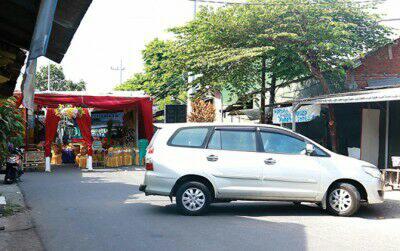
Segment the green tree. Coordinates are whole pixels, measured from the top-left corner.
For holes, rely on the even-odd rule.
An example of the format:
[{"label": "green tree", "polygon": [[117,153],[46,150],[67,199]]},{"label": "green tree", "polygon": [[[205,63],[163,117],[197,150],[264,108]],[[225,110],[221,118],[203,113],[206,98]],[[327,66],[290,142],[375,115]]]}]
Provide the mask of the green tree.
[{"label": "green tree", "polygon": [[[67,80],[64,74],[62,66],[58,66],[54,64],[50,64],[50,87],[51,91],[82,91],[86,90],[86,82],[82,80],[76,82],[70,81],[72,80]],[[36,74],[36,83],[35,88],[40,91],[44,91],[48,89],[48,70],[47,66],[42,66]]]},{"label": "green tree", "polygon": [[171,67],[170,61],[174,56],[173,46],[174,42],[172,41],[166,41],[155,39],[146,45],[146,49],[142,51],[142,55],[144,63],[144,69],[143,73],[137,73],[124,83],[116,87],[116,90],[142,90],[154,97],[158,101],[166,99],[168,97],[173,97],[176,101],[176,98],[184,102],[184,98],[181,100],[183,95],[187,89],[185,75],[183,71],[179,69]]},{"label": "green tree", "polygon": [[8,154],[8,144],[10,143],[17,147],[22,146],[23,142],[23,134],[24,128],[22,123],[23,119],[20,112],[16,107],[15,97],[5,99],[0,99],[0,164],[3,162]]},{"label": "green tree", "polygon": [[[329,80],[324,72],[340,71],[342,66],[351,62],[354,57],[366,51],[380,46],[388,42],[388,37],[391,33],[389,29],[379,23],[381,16],[372,13],[377,4],[372,2],[357,2],[349,0],[321,0],[317,1],[305,0],[272,0],[268,1],[258,0],[257,3],[265,3],[264,7],[271,11],[265,15],[265,21],[268,28],[259,36],[277,49],[284,48],[296,55],[307,68],[310,74],[320,83],[324,94],[330,94],[332,90]],[[329,122],[332,148],[335,152],[338,148],[336,132],[336,123],[334,113],[334,107],[330,104],[329,109],[330,122]]]},{"label": "green tree", "polygon": [[[252,86],[261,84],[261,94],[264,95],[266,89],[274,89],[272,83],[277,80],[281,83],[291,83],[298,78],[302,78],[310,76],[318,80],[325,94],[331,93],[331,85],[326,76],[341,74],[341,67],[359,54],[386,43],[390,31],[379,23],[380,16],[373,13],[375,3],[355,2],[348,0],[254,0],[245,5],[233,5],[219,9],[205,8],[198,13],[195,20],[183,26],[172,29],[177,37],[177,58],[176,66],[194,74],[200,74],[196,82],[200,84],[222,83],[242,92],[248,90]],[[330,131],[333,151],[337,149],[336,130],[333,106],[330,106]],[[265,87],[268,71],[270,76],[270,88]],[[261,102],[261,119],[263,116],[263,102]]]},{"label": "green tree", "polygon": [[246,5],[235,5],[225,8],[203,8],[197,15],[195,20],[183,26],[171,29],[177,36],[175,68],[181,68],[198,76],[193,85],[202,87],[201,90],[209,90],[205,86],[218,89],[224,88],[241,96],[245,96],[248,92],[256,90],[261,94],[260,109],[260,122],[265,124],[265,94],[268,89],[270,93],[270,104],[274,105],[276,89],[285,86],[287,81],[293,81],[295,77],[303,76],[306,72],[305,66],[300,63],[298,56],[283,48],[279,49],[274,48],[272,43],[259,37],[267,27],[262,18],[269,12],[264,8],[253,8]]}]

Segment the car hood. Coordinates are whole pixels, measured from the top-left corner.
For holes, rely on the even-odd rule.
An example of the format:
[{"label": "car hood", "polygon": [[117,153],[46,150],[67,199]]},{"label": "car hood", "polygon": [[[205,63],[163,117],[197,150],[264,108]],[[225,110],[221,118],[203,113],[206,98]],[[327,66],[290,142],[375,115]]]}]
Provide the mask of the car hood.
[{"label": "car hood", "polygon": [[337,160],[340,164],[341,165],[351,167],[358,167],[365,166],[377,168],[376,166],[368,162],[363,160],[359,160],[354,158],[338,154],[335,153],[334,156],[336,162]]}]

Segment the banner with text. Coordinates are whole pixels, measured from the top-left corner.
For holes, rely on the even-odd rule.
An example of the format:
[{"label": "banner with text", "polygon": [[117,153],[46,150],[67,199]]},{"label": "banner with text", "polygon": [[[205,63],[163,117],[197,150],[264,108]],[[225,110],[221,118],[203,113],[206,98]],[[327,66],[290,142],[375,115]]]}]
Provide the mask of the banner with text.
[{"label": "banner with text", "polygon": [[[320,116],[321,109],[320,105],[306,105],[308,106],[303,106],[297,110],[296,115],[296,122],[300,123],[303,122],[308,122],[312,120],[318,116]],[[292,123],[292,108],[291,106],[289,107],[277,108],[273,109],[273,123],[276,124]]]}]

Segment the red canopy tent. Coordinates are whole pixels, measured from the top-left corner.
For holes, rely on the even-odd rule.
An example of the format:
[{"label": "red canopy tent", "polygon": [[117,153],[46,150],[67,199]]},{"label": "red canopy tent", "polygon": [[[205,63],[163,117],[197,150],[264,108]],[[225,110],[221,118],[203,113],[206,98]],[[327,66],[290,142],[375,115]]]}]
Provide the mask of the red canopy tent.
[{"label": "red canopy tent", "polygon": [[[77,107],[90,108],[112,111],[137,109],[142,122],[138,132],[150,141],[153,134],[153,130],[152,101],[150,97],[140,92],[113,92],[101,94],[89,94],[85,92],[40,92],[35,94],[34,103],[40,108],[56,108],[61,104],[70,104]],[[51,142],[54,138],[55,134],[53,124],[59,122],[55,118],[53,109],[48,109],[48,114],[46,117],[46,156],[47,158],[50,151]],[[82,128],[84,123],[89,129],[84,131],[90,132],[90,118],[85,117],[78,122]],[[91,153],[91,144],[90,133],[86,133],[85,141],[89,146],[89,153]]]},{"label": "red canopy tent", "polygon": [[89,94],[85,92],[40,92],[35,94],[34,103],[41,107],[57,108],[59,104],[70,104],[77,107],[82,107],[91,108],[114,111],[117,110],[130,110],[136,107],[140,112],[143,126],[142,130],[144,137],[150,140],[153,134],[153,130],[152,101],[150,97],[139,92],[113,92],[102,94]]}]

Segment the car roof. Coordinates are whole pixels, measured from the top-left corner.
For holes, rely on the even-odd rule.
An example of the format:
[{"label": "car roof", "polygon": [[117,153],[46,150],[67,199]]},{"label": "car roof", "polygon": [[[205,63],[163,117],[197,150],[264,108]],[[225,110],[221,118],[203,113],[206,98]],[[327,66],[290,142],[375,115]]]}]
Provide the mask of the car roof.
[{"label": "car roof", "polygon": [[240,123],[232,123],[212,122],[208,122],[206,123],[157,123],[153,124],[158,128],[164,128],[175,129],[184,127],[188,127],[209,126],[223,126],[244,127],[259,127],[274,128],[292,132],[290,131],[292,130],[283,127],[274,125],[266,124],[260,124]]}]

